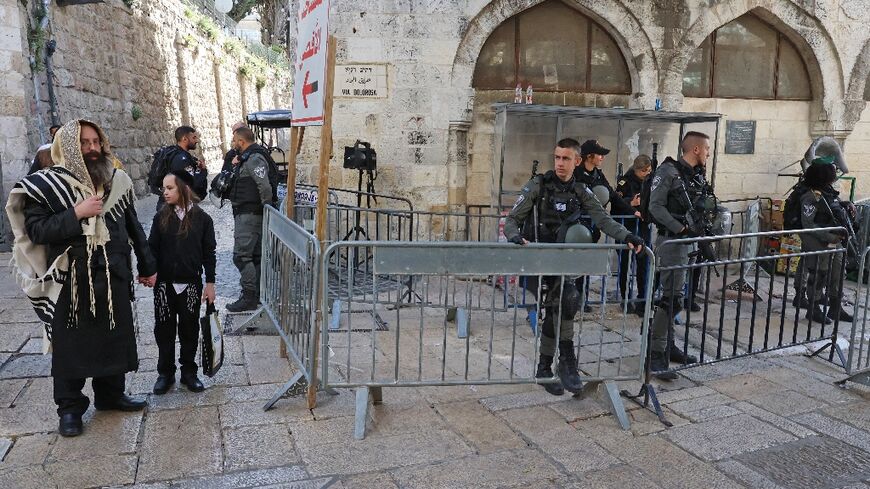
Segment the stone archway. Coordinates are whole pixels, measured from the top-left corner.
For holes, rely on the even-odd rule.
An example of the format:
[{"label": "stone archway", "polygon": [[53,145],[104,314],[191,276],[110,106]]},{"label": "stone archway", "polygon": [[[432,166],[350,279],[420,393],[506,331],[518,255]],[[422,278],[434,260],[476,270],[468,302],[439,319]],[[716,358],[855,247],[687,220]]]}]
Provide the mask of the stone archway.
[{"label": "stone archway", "polygon": [[870,39],[868,39],[856,60],[851,72],[845,98],[845,119],[849,128],[853,128],[855,124],[859,121],[867,103],[864,99],[864,94],[870,73]]},{"label": "stone archway", "polygon": [[696,20],[685,29],[685,34],[675,45],[672,55],[663,63],[661,92],[664,108],[668,110],[679,110],[682,105],[682,77],[689,61],[696,49],[713,31],[747,13],[753,13],[776,28],[792,42],[804,58],[814,95],[814,109],[821,126],[812,129],[820,131],[836,131],[849,130],[844,123],[844,108],[842,102],[845,92],[842,64],[837,50],[829,34],[820,21],[788,0],[750,0],[743,2],[724,2],[700,9]]},{"label": "stone archway", "polygon": [[[448,188],[448,202],[452,205],[459,205],[477,200],[470,196],[476,186],[470,175],[469,161],[476,155],[469,150],[475,147],[474,133],[470,134],[474,112],[475,92],[472,83],[475,66],[484,44],[496,28],[511,17],[544,2],[546,0],[495,0],[488,3],[472,18],[457,48],[451,69],[450,86],[455,96],[451,99],[447,162],[449,179]],[[566,4],[574,8],[597,23],[615,41],[623,56],[629,73],[632,90],[629,103],[632,108],[654,109],[658,91],[658,73],[659,65],[656,53],[646,31],[635,14],[619,2],[610,2],[605,6],[594,0],[566,0]],[[486,143],[479,143],[492,145],[491,134],[486,134],[483,139]]]},{"label": "stone archway", "polygon": [[[626,62],[632,85],[632,106],[639,108],[654,108],[657,89],[658,61],[650,39],[635,14],[618,2],[613,2],[606,7],[593,0],[571,0],[566,3],[598,23],[617,44]],[[475,66],[482,47],[494,30],[509,18],[547,0],[495,0],[483,7],[471,21],[456,51],[451,72],[451,87],[460,95],[452,113],[451,120],[468,120],[473,96],[472,81]]]}]

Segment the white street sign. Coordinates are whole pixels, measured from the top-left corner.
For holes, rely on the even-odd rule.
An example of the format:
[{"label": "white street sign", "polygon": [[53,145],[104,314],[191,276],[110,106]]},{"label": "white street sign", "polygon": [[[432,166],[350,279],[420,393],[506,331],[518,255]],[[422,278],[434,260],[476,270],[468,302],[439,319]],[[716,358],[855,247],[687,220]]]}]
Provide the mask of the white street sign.
[{"label": "white street sign", "polygon": [[310,126],[323,125],[324,100],[326,81],[326,56],[328,33],[329,0],[300,0],[297,24],[298,28],[297,33],[296,67],[291,124],[295,126]]}]

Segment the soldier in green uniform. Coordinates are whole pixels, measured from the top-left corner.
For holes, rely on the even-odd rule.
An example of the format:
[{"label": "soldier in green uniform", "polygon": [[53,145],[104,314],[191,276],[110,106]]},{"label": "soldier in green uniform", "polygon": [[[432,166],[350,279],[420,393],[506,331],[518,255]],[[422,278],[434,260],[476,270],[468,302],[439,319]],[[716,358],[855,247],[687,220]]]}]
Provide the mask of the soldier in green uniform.
[{"label": "soldier in green uniform", "polygon": [[263,214],[264,206],[274,204],[274,195],[269,176],[269,163],[256,144],[253,132],[246,126],[235,131],[233,138],[233,145],[238,154],[232,162],[239,168],[230,195],[234,218],[234,238],[233,261],[240,273],[241,295],[237,301],[227,305],[227,311],[237,312],[255,309],[259,303],[260,267]]},{"label": "soldier in green uniform", "polygon": [[[593,223],[606,234],[626,243],[639,254],[642,250],[644,242],[610,217],[587,186],[575,180],[573,172],[579,163],[580,145],[576,140],[567,138],[558,142],[554,151],[555,169],[542,175],[537,175],[525,184],[514,206],[505,221],[504,232],[507,239],[513,243],[524,245],[532,241],[543,242],[564,242],[568,227],[579,220],[580,211],[590,216]],[[582,389],[573,342],[574,331],[573,319],[580,306],[580,296],[573,281],[565,279],[561,295],[557,288],[561,281],[555,277],[544,277],[551,296],[561,297],[561,306],[558,371],[561,384],[544,384],[544,388],[552,395],[563,395],[565,389],[576,393]],[[540,356],[535,378],[549,378],[553,376],[552,365],[556,348],[555,323],[560,307],[559,303],[547,305],[544,309],[545,315],[542,328]],[[538,285],[535,279],[526,282],[527,290],[537,293]],[[537,221],[534,215],[537,208]]]},{"label": "soldier in green uniform", "polygon": [[[852,203],[840,201],[838,192],[831,186],[837,179],[836,168],[833,162],[833,157],[820,157],[813,160],[804,175],[803,184],[809,189],[801,195],[801,224],[803,229],[843,226],[849,218],[847,213],[853,209]],[[853,317],[841,308],[842,293],[843,253],[805,256],[801,261],[807,274],[807,294],[810,305],[805,317],[812,322],[824,324],[831,323],[826,318],[821,306],[824,289],[828,291],[828,307],[827,318],[836,319],[842,322],[852,322]],[[848,235],[822,231],[801,234],[801,251],[807,252],[838,248]]]},{"label": "soldier in green uniform", "polygon": [[[710,153],[709,137],[702,133],[690,131],[684,137],[681,143],[681,156],[678,162],[669,157],[658,167],[652,179],[648,210],[657,227],[655,250],[658,261],[657,269],[688,264],[692,245],[666,243],[670,240],[690,237],[687,215],[693,205],[693,198],[703,189],[697,188],[694,177],[697,166],[704,165]],[[662,295],[658,302],[652,324],[652,336],[650,348],[651,368],[661,380],[676,380],[677,374],[669,370],[669,360],[685,364],[698,362],[696,358],[680,350],[674,342],[674,317],[682,310],[684,288],[686,281],[686,269],[659,272]]]}]

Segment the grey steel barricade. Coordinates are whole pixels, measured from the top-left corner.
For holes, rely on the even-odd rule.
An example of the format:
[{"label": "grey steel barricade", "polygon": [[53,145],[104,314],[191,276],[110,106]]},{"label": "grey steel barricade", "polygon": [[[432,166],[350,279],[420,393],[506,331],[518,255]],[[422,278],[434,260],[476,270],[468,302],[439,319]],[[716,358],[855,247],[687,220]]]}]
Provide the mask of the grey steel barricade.
[{"label": "grey steel barricade", "polygon": [[254,314],[249,323],[269,324],[276,329],[286,347],[287,353],[297,371],[275,394],[264,406],[264,410],[268,410],[285,394],[292,389],[300,389],[312,381],[312,368],[314,357],[315,312],[320,269],[320,247],[315,237],[277,210],[267,206],[264,212],[262,241],[260,301],[262,305]]},{"label": "grey steel barricade", "polygon": [[838,386],[850,381],[870,386],[870,328],[868,328],[868,314],[870,307],[870,288],[864,278],[864,274],[870,258],[870,247],[866,247],[862,253],[858,270],[859,285],[855,297],[855,308],[854,319],[849,337],[849,344],[844,365],[847,377],[837,382]]},{"label": "grey steel barricade", "polygon": [[[682,310],[675,321],[674,342],[681,350],[697,356],[698,362],[679,364],[674,371],[814,342],[827,341],[826,346],[816,351],[814,356],[830,348],[827,360],[833,362],[835,354],[841,362],[846,362],[837,341],[840,321],[834,317],[831,325],[812,320],[794,297],[808,296],[809,308],[821,307],[822,314],[827,314],[829,306],[816,303],[816,287],[830,290],[843,287],[846,249],[842,247],[788,254],[758,255],[730,257],[731,240],[742,243],[753,239],[780,238],[787,235],[806,235],[821,231],[846,233],[841,226],[821,229],[763,232],[700,238],[674,239],[666,241],[655,250],[660,261],[668,246],[688,245],[695,248],[701,243],[714,244],[716,250],[728,251],[729,255],[712,260],[664,267],[659,261],[656,268],[660,274],[671,271],[685,274],[685,291],[690,295],[693,276],[702,272],[704,277],[703,292],[696,300],[701,310],[695,312],[679,303],[675,306]],[[793,286],[788,273],[780,278],[773,271],[781,259],[784,270],[791,270],[793,260],[809,257],[843,257],[838,284],[833,282],[833,276],[820,269],[821,259],[817,259],[811,276],[825,276],[826,283],[802,282],[796,272]],[[664,423],[669,425],[658,405],[652,385],[647,381],[637,397],[644,396],[644,406],[651,400],[654,409]],[[683,290],[661,291],[663,297],[683,296]],[[735,278],[746,279],[746,288],[732,288]],[[751,275],[745,272],[751,268],[755,271]],[[656,304],[661,307],[662,298]]]},{"label": "grey steel barricade", "polygon": [[[540,332],[523,327],[516,309],[503,306],[502,295],[519,296],[526,287],[539,298],[536,312],[563,318],[570,307],[567,302],[577,276],[608,274],[612,255],[626,245],[536,244],[525,246],[503,243],[442,242],[352,242],[333,243],[322,256],[322,287],[327,290],[321,308],[332,311],[333,318],[321,324],[321,380],[325,388],[357,388],[355,437],[364,438],[370,398],[380,403],[383,387],[412,387],[493,384],[525,384],[557,382],[559,378],[535,379],[535,369],[540,349]],[[597,315],[576,315],[578,327],[573,339],[587,394],[601,386],[615,416],[625,430],[630,425],[614,381],[643,379],[650,300],[645,301],[643,318],[627,314],[627,302],[600,309]],[[468,334],[459,339],[448,334],[449,310],[454,309],[468,313]],[[366,283],[360,280],[358,270],[338,257],[355,254],[372,257]],[[415,281],[419,299],[410,305],[402,300],[401,291],[410,278]],[[371,312],[352,308],[361,305],[389,316],[390,322],[386,329]],[[567,319],[554,323],[554,338],[559,338],[560,329],[575,321]],[[348,307],[334,308],[336,300],[346,303]],[[644,250],[647,258],[654,258],[649,248]]]},{"label": "grey steel barricade", "polygon": [[[448,212],[403,210],[329,205],[327,209],[327,242],[368,240],[377,241],[479,241],[492,242],[500,240],[502,222],[505,216],[494,214],[490,215]],[[300,224],[313,221],[316,208],[309,205],[296,205],[296,220]]]}]

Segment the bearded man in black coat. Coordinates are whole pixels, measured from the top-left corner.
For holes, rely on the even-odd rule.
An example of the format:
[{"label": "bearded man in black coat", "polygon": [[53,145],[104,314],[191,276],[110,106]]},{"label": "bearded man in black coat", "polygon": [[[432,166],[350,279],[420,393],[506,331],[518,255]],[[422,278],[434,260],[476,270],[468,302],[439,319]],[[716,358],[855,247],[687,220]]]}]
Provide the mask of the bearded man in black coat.
[{"label": "bearded man in black coat", "polygon": [[13,260],[19,281],[45,328],[45,339],[51,343],[54,398],[60,419],[58,432],[64,436],[76,436],[82,433],[82,417],[91,402],[82,392],[86,379],[92,378],[95,409],[100,410],[136,411],[145,408],[146,402],[125,395],[125,373],[138,369],[138,361],[132,303],[134,299],[131,251],[136,253],[140,283],[153,285],[157,266],[134,208],[135,198],[131,179],[124,171],[113,167],[108,138],[96,124],[83,120],[72,120],[58,131],[51,148],[54,165],[26,177],[13,188],[7,204],[7,211],[14,234]]}]

